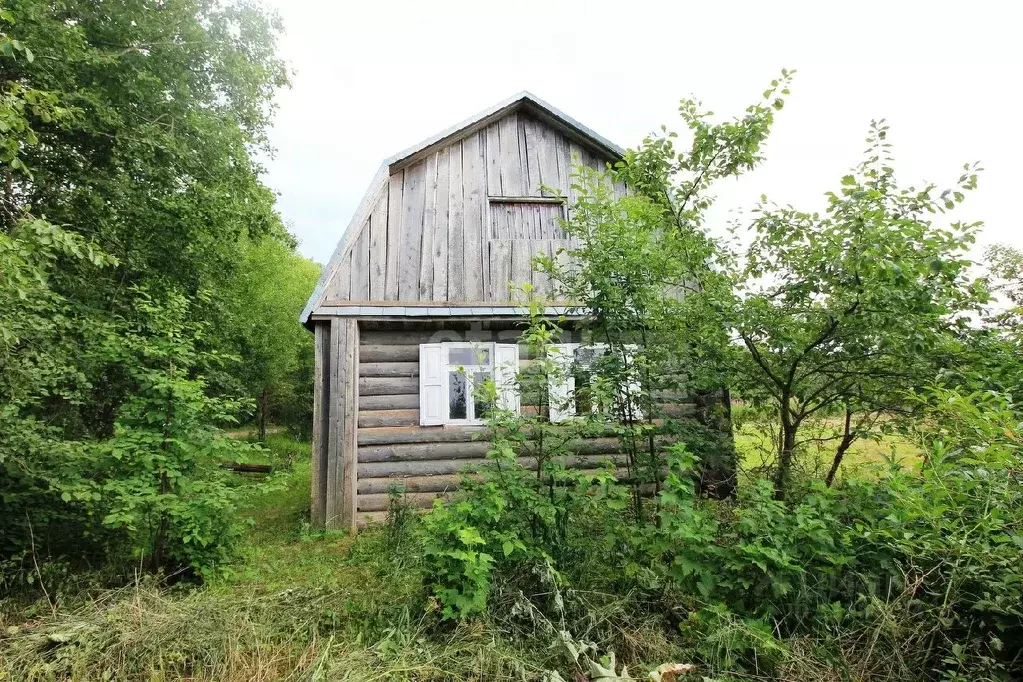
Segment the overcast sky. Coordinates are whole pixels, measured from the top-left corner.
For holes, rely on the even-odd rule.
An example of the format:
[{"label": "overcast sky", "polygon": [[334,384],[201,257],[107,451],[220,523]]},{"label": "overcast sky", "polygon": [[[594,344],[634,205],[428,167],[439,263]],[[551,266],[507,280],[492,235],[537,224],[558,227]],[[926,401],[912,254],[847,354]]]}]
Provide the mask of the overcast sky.
[{"label": "overcast sky", "polygon": [[681,131],[676,105],[682,96],[695,95],[721,117],[741,114],[783,67],[798,70],[791,96],[768,143],[768,162],[747,177],[715,187],[719,203],[714,219],[722,227],[731,210],[751,207],[761,195],[808,210],[823,207],[822,193],[836,187],[841,176],[860,160],[870,119],[888,119],[901,183],[949,183],[959,176],[963,162],[982,161],[980,187],[956,213],[964,220],[984,220],[983,243],[1006,242],[1023,247],[1023,226],[1017,197],[1023,187],[1023,136],[1020,131],[1023,52],[1023,13],[1016,2],[753,2],[531,1],[417,2],[407,1],[269,0],[286,23],[280,50],[294,72],[291,90],[281,92],[272,141],[279,151],[268,163],[268,184],[280,193],[279,209],[301,242],[300,251],[321,263],[327,261],[381,160],[520,91],[527,89],[621,146],[633,146],[662,123]]}]

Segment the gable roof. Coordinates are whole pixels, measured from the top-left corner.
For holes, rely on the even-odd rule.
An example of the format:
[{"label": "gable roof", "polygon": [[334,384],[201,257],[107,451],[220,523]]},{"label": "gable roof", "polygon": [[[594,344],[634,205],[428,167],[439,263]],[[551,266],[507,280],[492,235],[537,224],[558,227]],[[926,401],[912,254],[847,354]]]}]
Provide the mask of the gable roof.
[{"label": "gable roof", "polygon": [[445,130],[438,133],[387,159],[382,163],[322,273],[299,318],[300,323],[306,324],[322,297],[329,278],[348,249],[352,238],[371,210],[381,191],[386,189],[389,176],[394,172],[414,163],[440,148],[454,143],[480,130],[511,113],[522,110],[542,121],[562,130],[567,136],[592,149],[602,156],[614,159],[623,158],[625,150],[528,91],[522,91]]}]

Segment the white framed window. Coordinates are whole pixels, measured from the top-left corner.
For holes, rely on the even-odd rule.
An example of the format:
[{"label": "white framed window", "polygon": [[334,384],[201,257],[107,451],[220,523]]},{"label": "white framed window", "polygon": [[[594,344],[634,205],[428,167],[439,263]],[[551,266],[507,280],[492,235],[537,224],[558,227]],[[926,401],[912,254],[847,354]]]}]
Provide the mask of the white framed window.
[{"label": "white framed window", "polygon": [[[630,398],[630,411],[633,421],[640,421],[643,417],[639,403],[641,387],[637,377],[631,378],[626,385],[617,390],[599,385],[600,379],[595,370],[598,359],[608,352],[608,346],[604,344],[585,345],[576,343],[550,345],[548,351],[560,370],[550,378],[548,389],[549,395],[549,418],[551,422],[562,422],[573,418],[610,410],[612,406],[601,402],[608,400],[609,393]],[[631,367],[638,348],[634,345],[627,345],[626,349],[626,361]]]},{"label": "white framed window", "polygon": [[454,342],[424,344],[420,345],[420,425],[478,425],[483,423],[487,412],[491,407],[480,394],[479,388],[487,381],[495,382],[498,407],[518,412],[519,398],[516,381],[519,365],[517,344]]}]

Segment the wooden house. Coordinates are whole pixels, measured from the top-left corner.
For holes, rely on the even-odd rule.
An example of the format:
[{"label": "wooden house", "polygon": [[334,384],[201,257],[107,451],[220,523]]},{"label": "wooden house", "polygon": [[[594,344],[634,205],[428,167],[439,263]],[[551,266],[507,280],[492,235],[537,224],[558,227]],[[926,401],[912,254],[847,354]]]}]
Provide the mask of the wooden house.
[{"label": "wooden house", "polygon": [[[509,283],[530,282],[538,293],[551,294],[549,283],[529,266],[536,253],[553,253],[570,243],[558,222],[574,199],[569,174],[574,161],[599,168],[622,157],[622,149],[535,96],[523,92],[384,161],[302,313],[301,321],[315,332],[315,388],[312,457],[312,523],[341,529],[386,514],[390,486],[402,483],[414,501],[426,505],[434,496],[453,489],[463,468],[483,460],[488,444],[475,439],[481,424],[471,392],[472,378],[515,374],[522,351],[517,344],[525,311],[514,302]],[[597,466],[597,458],[617,451],[614,439],[593,439],[580,448],[579,467]],[[512,409],[526,409],[512,389],[503,390],[499,400]],[[556,302],[547,312],[555,316],[567,310]],[[540,188],[554,187],[564,198]]]}]

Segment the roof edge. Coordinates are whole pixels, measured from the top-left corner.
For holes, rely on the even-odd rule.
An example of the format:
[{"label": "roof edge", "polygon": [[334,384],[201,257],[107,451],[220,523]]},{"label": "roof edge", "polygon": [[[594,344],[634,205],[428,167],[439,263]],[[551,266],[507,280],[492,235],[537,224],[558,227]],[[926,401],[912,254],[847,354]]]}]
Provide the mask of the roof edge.
[{"label": "roof edge", "polygon": [[307,324],[313,311],[319,304],[331,276],[350,247],[352,237],[370,213],[382,187],[386,188],[389,175],[389,165],[385,162],[379,168],[375,175],[348,225],[344,231],[331,257],[325,266],[316,285],[299,317],[299,323]]},{"label": "roof edge", "polygon": [[587,144],[612,157],[621,158],[626,154],[624,149],[547,102],[527,91],[522,91],[386,159],[384,163],[393,172],[412,163],[433,148],[452,143],[455,139],[469,134],[520,108],[528,107],[533,109],[549,122],[554,122],[569,131],[578,141]]}]

